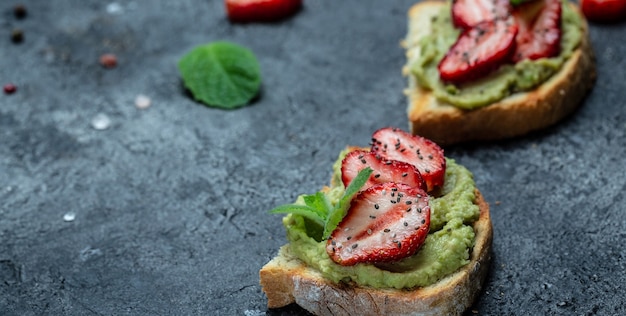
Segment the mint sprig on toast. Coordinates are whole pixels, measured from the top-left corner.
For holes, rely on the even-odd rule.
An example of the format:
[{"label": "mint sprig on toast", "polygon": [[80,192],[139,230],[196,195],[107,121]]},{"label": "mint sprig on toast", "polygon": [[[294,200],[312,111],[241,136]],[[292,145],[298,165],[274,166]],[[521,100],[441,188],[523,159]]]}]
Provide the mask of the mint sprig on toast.
[{"label": "mint sprig on toast", "polygon": [[302,200],[303,204],[297,203],[281,205],[269,211],[272,214],[296,214],[308,218],[323,227],[322,239],[327,239],[343,218],[350,206],[350,202],[368,180],[373,170],[369,167],[360,171],[356,177],[352,180],[337,203],[333,205],[324,192],[320,192],[310,195],[303,195]]}]

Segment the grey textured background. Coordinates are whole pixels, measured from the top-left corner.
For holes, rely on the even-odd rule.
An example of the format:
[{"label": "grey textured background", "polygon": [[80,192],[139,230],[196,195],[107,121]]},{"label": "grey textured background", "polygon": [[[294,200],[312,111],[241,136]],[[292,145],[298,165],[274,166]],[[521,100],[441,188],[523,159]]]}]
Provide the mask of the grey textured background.
[{"label": "grey textured background", "polygon": [[[119,12],[107,12],[113,2],[90,0],[22,1],[30,12],[26,19],[18,20],[12,15],[14,0],[0,3],[0,84],[14,82],[20,90],[12,95],[0,94],[0,315],[281,315],[304,314],[297,306],[269,312],[258,282],[258,271],[286,240],[279,217],[266,214],[267,209],[293,200],[299,193],[311,193],[327,183],[336,154],[347,144],[366,146],[373,130],[385,126],[406,127],[404,87],[400,69],[405,61],[399,42],[406,32],[405,12],[415,1],[305,1],[305,9],[294,17],[276,24],[231,25],[226,19],[222,0],[156,0],[118,1]],[[491,204],[495,235],[492,269],[484,291],[469,314],[492,315],[624,315],[626,274],[625,157],[626,106],[626,23],[614,25],[591,25],[591,40],[597,56],[598,81],[578,112],[556,126],[525,137],[499,142],[448,147],[445,153],[473,171],[479,188]],[[250,48],[260,60],[263,78],[262,96],[250,106],[232,111],[207,108],[193,101],[184,91],[175,65],[179,58],[195,46],[216,40],[229,40]],[[117,55],[120,63],[116,69],[103,69],[98,63],[99,55],[110,52]],[[94,130],[90,122],[99,112],[111,117],[112,125],[106,130]],[[145,94],[152,99],[152,107],[139,111],[132,102],[137,94]],[[25,42],[14,45],[9,39],[12,28],[23,29]],[[74,222],[62,220],[67,211],[77,213]]]}]

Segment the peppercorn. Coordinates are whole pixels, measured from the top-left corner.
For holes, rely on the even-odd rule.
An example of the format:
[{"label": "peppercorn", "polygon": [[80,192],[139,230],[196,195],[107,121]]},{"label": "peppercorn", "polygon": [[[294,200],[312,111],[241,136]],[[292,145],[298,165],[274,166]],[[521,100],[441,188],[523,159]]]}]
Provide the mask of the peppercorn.
[{"label": "peppercorn", "polygon": [[26,17],[27,13],[26,7],[24,5],[20,4],[19,4],[14,7],[14,16],[18,19],[22,19]]},{"label": "peppercorn", "polygon": [[13,30],[11,33],[11,39],[13,43],[20,43],[22,42],[24,38],[23,31],[20,29],[13,29]]}]

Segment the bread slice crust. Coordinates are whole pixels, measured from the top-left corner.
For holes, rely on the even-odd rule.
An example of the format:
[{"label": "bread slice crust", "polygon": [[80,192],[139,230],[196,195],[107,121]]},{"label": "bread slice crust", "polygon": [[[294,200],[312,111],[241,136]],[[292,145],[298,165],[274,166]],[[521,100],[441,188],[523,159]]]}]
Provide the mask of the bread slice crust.
[{"label": "bread slice crust", "polygon": [[294,303],[316,315],[461,315],[473,302],[480,292],[488,271],[491,255],[493,233],[489,207],[480,192],[476,190],[475,204],[480,207],[480,216],[473,226],[475,233],[475,244],[470,253],[470,262],[451,274],[432,285],[409,290],[385,289],[378,289],[351,284],[335,283],[326,279],[316,270],[309,267],[291,253],[289,244],[283,246],[275,257],[260,270],[260,282],[268,300],[268,308],[278,308]]},{"label": "bread slice crust", "polygon": [[[441,145],[446,145],[463,142],[496,140],[518,136],[553,125],[574,111],[580,104],[593,85],[596,77],[594,57],[588,36],[588,27],[586,20],[582,18],[581,42],[579,46],[556,74],[532,91],[515,93],[495,103],[473,110],[464,110],[439,101],[432,92],[419,86],[406,65],[402,72],[408,77],[409,85],[406,92],[409,100],[407,111],[409,122],[409,130],[413,133],[430,139]],[[428,34],[429,20],[445,2],[442,1],[426,1],[415,4],[409,11],[409,33],[407,37],[414,41],[423,34]],[[416,48],[410,46],[407,50],[407,58],[410,60]],[[583,17],[577,5],[571,3],[572,8]]]}]

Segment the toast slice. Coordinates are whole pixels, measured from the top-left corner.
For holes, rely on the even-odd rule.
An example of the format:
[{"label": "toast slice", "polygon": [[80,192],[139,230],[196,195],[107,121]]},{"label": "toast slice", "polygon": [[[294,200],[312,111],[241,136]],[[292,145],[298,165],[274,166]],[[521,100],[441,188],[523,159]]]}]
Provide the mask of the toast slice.
[{"label": "toast slice", "polygon": [[487,273],[491,256],[492,230],[489,207],[478,190],[476,190],[475,204],[480,208],[480,217],[473,225],[475,233],[475,244],[470,254],[470,263],[432,285],[411,290],[381,289],[334,283],[326,279],[316,270],[308,267],[291,253],[289,244],[283,246],[275,257],[260,270],[260,283],[268,299],[268,308],[276,308],[295,303],[316,315],[461,315],[472,303],[480,292]]},{"label": "toast slice", "polygon": [[[437,100],[432,92],[420,87],[406,65],[402,71],[408,78],[409,83],[406,92],[409,102],[407,111],[409,122],[409,130],[413,133],[430,139],[441,145],[470,141],[496,140],[518,136],[552,125],[574,111],[579,105],[595,81],[595,66],[593,53],[588,39],[588,27],[584,18],[582,18],[582,37],[579,46],[556,74],[532,91],[515,93],[493,104],[473,110],[463,110]],[[445,1],[431,1],[418,2],[408,12],[409,30],[405,43],[407,47],[407,57],[409,65],[419,51],[413,43],[430,33],[430,19],[437,15]],[[570,3],[574,11],[582,17],[581,12],[576,4]]]}]

